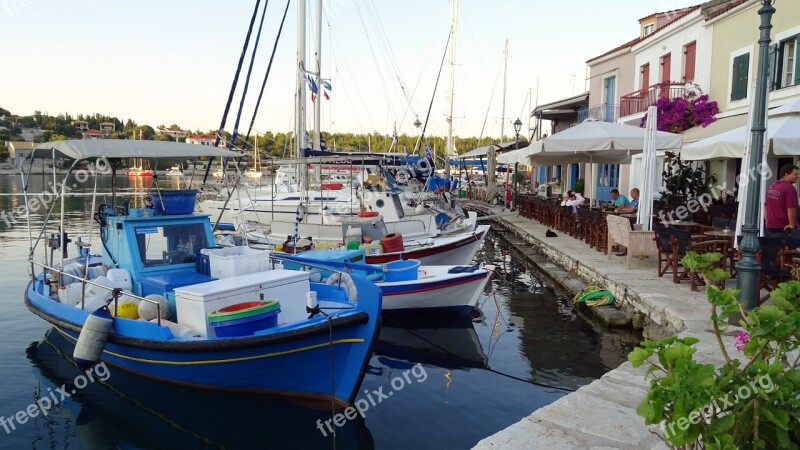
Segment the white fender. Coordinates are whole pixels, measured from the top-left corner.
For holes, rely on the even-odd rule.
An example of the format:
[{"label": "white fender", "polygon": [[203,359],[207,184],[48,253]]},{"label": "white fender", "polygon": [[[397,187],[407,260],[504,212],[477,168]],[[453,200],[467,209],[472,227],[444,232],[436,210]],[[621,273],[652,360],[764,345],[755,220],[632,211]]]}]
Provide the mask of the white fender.
[{"label": "white fender", "polygon": [[82,368],[90,367],[99,361],[106,342],[111,332],[113,323],[113,319],[107,307],[103,306],[90,314],[87,318],[82,328],[75,346],[73,358],[78,366]]},{"label": "white fender", "polygon": [[339,272],[333,274],[327,279],[326,284],[329,285],[339,285],[340,283],[344,287],[347,294],[350,302],[356,303],[358,299],[358,291],[356,286],[353,280],[348,273],[337,273]]}]

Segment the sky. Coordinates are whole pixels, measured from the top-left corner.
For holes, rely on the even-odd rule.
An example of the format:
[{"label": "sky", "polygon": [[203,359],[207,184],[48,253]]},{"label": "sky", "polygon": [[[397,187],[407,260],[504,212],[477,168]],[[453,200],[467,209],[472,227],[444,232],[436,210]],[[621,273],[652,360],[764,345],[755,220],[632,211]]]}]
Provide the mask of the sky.
[{"label": "sky", "polygon": [[[177,124],[188,130],[218,129],[256,0],[227,0],[116,1],[0,0],[0,46],[3,63],[0,75],[0,107],[24,116],[37,110],[51,114],[106,114],[152,126]],[[455,56],[453,131],[456,136],[500,136],[501,125],[506,136],[513,136],[512,122],[519,117],[527,130],[530,108],[586,91],[586,61],[638,36],[638,19],[654,13],[699,4],[700,0],[459,0]],[[419,135],[414,119],[425,122],[432,101],[426,134],[445,136],[451,65],[449,53],[434,97],[434,88],[450,30],[450,6],[446,0],[323,0],[322,74],[331,84],[330,100],[322,100],[322,130],[328,132],[378,133]],[[297,31],[297,2],[292,0],[254,127],[257,132],[285,132],[293,130]],[[287,0],[273,0],[269,3],[239,129],[247,130]],[[316,27],[315,1],[308,1],[307,67],[312,68]],[[249,51],[225,130],[233,130],[250,57]],[[503,47],[508,39],[508,55],[505,108],[503,113]]]}]

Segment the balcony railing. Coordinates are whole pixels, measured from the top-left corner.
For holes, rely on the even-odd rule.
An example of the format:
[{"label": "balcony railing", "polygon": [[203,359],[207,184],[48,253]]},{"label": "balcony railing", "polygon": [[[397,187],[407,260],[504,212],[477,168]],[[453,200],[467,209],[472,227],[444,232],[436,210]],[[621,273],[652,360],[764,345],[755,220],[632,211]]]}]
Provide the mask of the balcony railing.
[{"label": "balcony railing", "polygon": [[600,121],[611,122],[615,122],[619,117],[620,106],[615,104],[613,105],[597,105],[587,108],[580,109],[578,112],[578,123],[582,123],[585,119],[592,118]]},{"label": "balcony railing", "polygon": [[662,82],[620,97],[620,116],[623,117],[640,113],[645,112],[649,106],[653,105],[661,98],[670,98],[668,99],[684,96],[686,83]]}]

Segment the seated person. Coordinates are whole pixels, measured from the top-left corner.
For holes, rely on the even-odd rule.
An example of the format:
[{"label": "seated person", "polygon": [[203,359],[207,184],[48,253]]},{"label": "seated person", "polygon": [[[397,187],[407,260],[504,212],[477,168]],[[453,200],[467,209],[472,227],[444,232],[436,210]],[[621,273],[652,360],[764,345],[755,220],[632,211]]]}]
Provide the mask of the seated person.
[{"label": "seated person", "polygon": [[[635,212],[638,210],[639,200],[639,191],[636,187],[630,190],[631,199],[628,204],[628,206],[619,208],[619,211],[626,212]],[[621,197],[624,198],[624,196]]]},{"label": "seated person", "polygon": [[568,191],[564,196],[564,201],[562,201],[562,206],[571,206],[573,213],[577,213],[577,208],[585,202],[585,198],[580,194],[572,191]]},{"label": "seated person", "polygon": [[723,206],[733,206],[736,201],[736,197],[732,191],[726,189],[721,192],[720,198],[718,199],[718,203]]},{"label": "seated person", "polygon": [[626,196],[620,194],[618,189],[612,189],[610,193],[613,205],[616,209],[625,208],[629,206],[629,202]]}]

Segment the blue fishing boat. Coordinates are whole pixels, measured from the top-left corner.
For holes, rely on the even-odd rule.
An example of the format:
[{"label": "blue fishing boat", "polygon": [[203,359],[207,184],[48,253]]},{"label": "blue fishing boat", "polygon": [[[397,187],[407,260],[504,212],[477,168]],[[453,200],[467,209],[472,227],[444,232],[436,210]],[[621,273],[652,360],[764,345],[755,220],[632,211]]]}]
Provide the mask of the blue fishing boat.
[{"label": "blue fishing boat", "polygon": [[[347,287],[310,281],[308,272],[271,268],[266,253],[246,248],[236,252],[215,248],[209,215],[195,214],[195,191],[160,191],[156,183],[144,208],[131,208],[128,202],[120,204],[112,191],[110,204],[101,204],[93,216],[98,228],[100,254],[92,254],[89,242],[67,235],[62,217],[60,232],[42,239],[53,226],[46,221],[38,233],[31,229],[31,255],[36,254],[37,246],[47,244],[51,250],[48,262],[30,256],[32,278],[25,293],[25,305],[35,314],[53,324],[57,332],[75,346],[76,361],[88,364],[100,361],[145,377],[200,388],[268,393],[328,400],[342,406],[353,403],[379,330],[382,296],[379,288],[362,276],[347,273]],[[66,187],[98,173],[73,173],[80,161],[98,161],[95,167],[108,167],[113,177],[121,160],[143,158],[239,157],[237,153],[206,146],[152,141],[89,140],[56,142],[38,145],[31,157],[65,158],[74,162],[63,181],[60,196],[65,196]],[[95,187],[95,198],[108,198]],[[23,171],[23,183],[27,192],[27,174]],[[52,202],[48,219],[59,202]],[[74,257],[67,245],[74,240]]]}]

